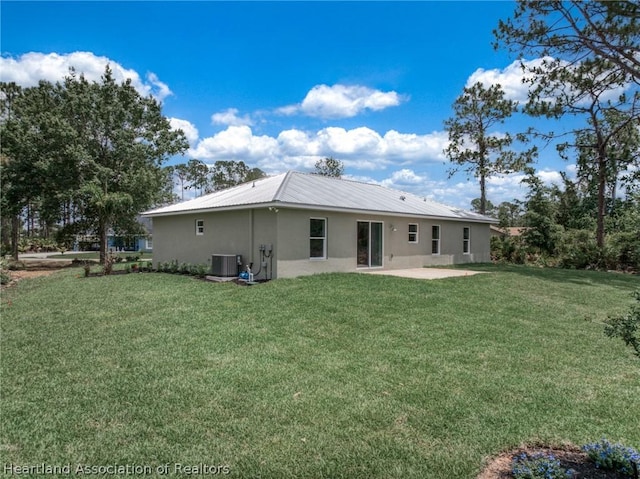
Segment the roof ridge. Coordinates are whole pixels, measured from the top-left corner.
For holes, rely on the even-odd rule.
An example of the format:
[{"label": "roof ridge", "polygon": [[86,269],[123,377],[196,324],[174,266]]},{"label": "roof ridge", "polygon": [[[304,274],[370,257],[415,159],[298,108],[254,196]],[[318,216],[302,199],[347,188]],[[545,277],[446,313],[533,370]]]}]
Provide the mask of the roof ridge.
[{"label": "roof ridge", "polygon": [[281,196],[285,189],[293,173],[296,173],[292,170],[288,170],[284,175],[284,177],[273,197],[273,201],[281,201]]}]

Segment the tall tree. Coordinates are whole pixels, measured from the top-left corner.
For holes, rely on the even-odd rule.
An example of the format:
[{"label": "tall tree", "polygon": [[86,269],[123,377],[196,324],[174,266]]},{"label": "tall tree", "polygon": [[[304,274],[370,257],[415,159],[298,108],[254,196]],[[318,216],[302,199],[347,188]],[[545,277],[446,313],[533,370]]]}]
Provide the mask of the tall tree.
[{"label": "tall tree", "polygon": [[256,168],[251,169],[242,161],[216,161],[211,168],[211,183],[214,191],[224,189],[262,177],[265,174],[260,170]]},{"label": "tall tree", "polygon": [[496,39],[495,48],[505,45],[512,51],[521,55],[532,54],[541,58],[547,57],[562,58],[572,65],[596,59],[601,59],[614,65],[637,83],[640,81],[640,47],[638,40],[640,25],[640,6],[636,1],[528,0],[519,0],[517,4],[512,18],[499,21],[498,27],[494,32]]},{"label": "tall tree", "polygon": [[37,216],[41,224],[57,220],[57,202],[55,195],[63,196],[73,183],[75,175],[69,169],[75,150],[75,137],[73,131],[61,117],[61,90],[58,86],[42,81],[37,87],[22,89],[13,84],[2,84],[2,113],[0,120],[2,148],[4,157],[2,168],[2,193],[3,213],[12,216],[12,255],[17,258],[18,237],[20,230],[20,217],[26,212],[28,228],[34,225]]},{"label": "tall tree", "polygon": [[470,87],[465,87],[462,95],[457,98],[453,105],[454,115],[445,121],[445,128],[448,132],[449,145],[443,152],[456,165],[449,170],[451,176],[462,166],[465,171],[479,179],[480,201],[478,209],[481,214],[486,214],[487,207],[486,180],[493,175],[521,170],[536,153],[535,148],[519,153],[509,149],[513,142],[513,137],[507,132],[498,132],[493,129],[502,124],[518,109],[517,102],[504,98],[504,92],[500,85],[492,85],[488,88],[479,82]]},{"label": "tall tree", "polygon": [[529,191],[526,196],[524,217],[523,218],[526,229],[522,235],[528,245],[538,251],[550,255],[554,255],[562,232],[562,227],[556,223],[557,203],[553,195],[553,189],[546,186],[535,173],[534,168],[525,168],[526,177],[521,181],[529,186]]},{"label": "tall tree", "polygon": [[165,193],[166,172],[161,165],[168,157],[185,151],[188,145],[183,133],[172,129],[168,121],[161,113],[161,105],[153,97],[142,98],[128,80],[118,85],[108,66],[100,82],[90,82],[72,70],[62,83],[41,82],[37,87],[25,89],[16,101],[18,115],[10,120],[3,120],[3,147],[9,160],[3,177],[11,185],[5,198],[18,209],[23,208],[37,197],[40,217],[46,220],[59,220],[72,208],[76,230],[93,231],[100,239],[100,258],[104,261],[107,248],[107,235],[111,228],[133,224],[137,213],[162,201]]},{"label": "tall tree", "polygon": [[5,247],[10,245],[12,257],[18,260],[18,243],[20,223],[20,214],[28,200],[20,184],[16,179],[19,174],[15,167],[21,155],[19,148],[22,143],[22,128],[20,128],[19,116],[16,112],[16,99],[22,95],[22,89],[16,83],[4,83],[0,84],[0,141],[2,153],[0,159],[0,182],[1,186],[0,207],[2,214],[2,242]]},{"label": "tall tree", "polygon": [[[640,8],[636,2],[526,1],[519,2],[512,19],[501,21],[495,33],[497,40],[496,46],[503,44],[522,55],[536,55],[543,59],[537,63],[522,64],[529,73],[526,77],[531,87],[526,111],[532,115],[559,118],[565,115],[583,117],[584,125],[573,130],[574,142],[565,141],[558,145],[563,154],[572,149],[577,153],[579,168],[596,178],[598,199],[596,229],[597,244],[601,249],[604,244],[607,191],[611,191],[611,173],[624,171],[630,163],[628,155],[622,158],[612,153],[618,138],[635,127],[640,118],[640,20]],[[559,134],[536,132],[537,136],[558,140]]]},{"label": "tall tree", "polygon": [[325,176],[329,176],[339,178],[343,175],[344,171],[344,163],[331,157],[328,157],[323,159],[316,161],[315,166],[315,174]]},{"label": "tall tree", "polygon": [[[496,215],[496,207],[490,200],[486,200],[485,211],[483,214],[490,216]],[[478,213],[481,213],[481,198],[476,198],[471,201],[471,210]]]},{"label": "tall tree", "polygon": [[184,192],[188,187],[187,182],[189,175],[189,170],[187,164],[183,163],[172,166],[170,171],[172,176],[178,183],[181,193],[180,199],[184,202]]},{"label": "tall tree", "polygon": [[523,213],[522,204],[515,199],[514,202],[505,201],[499,204],[497,208],[497,216],[499,220],[499,226],[503,228],[522,226],[522,217]]},{"label": "tall tree", "polygon": [[212,191],[209,185],[209,177],[210,171],[208,166],[200,160],[192,159],[187,162],[187,174],[186,179],[188,183],[188,188],[198,191],[202,194]]},{"label": "tall tree", "polygon": [[106,256],[108,231],[117,222],[122,223],[134,218],[139,212],[160,202],[166,177],[161,164],[170,157],[183,152],[189,146],[182,131],[174,131],[161,112],[161,105],[151,96],[144,98],[134,88],[129,79],[120,84],[116,82],[108,65],[100,82],[88,82],[83,75],[77,76],[73,70],[64,82],[64,96],[65,116],[76,132],[78,151],[77,174],[80,180],[78,195],[83,207],[83,214],[100,237],[100,257],[102,262]]}]

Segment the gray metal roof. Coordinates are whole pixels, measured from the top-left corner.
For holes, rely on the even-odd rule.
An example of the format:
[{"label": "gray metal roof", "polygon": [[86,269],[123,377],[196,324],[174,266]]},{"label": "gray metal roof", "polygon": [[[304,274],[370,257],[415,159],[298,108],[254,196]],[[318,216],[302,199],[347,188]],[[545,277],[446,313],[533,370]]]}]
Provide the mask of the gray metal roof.
[{"label": "gray metal roof", "polygon": [[306,208],[340,211],[348,211],[454,219],[468,221],[497,223],[494,219],[465,210],[444,205],[422,197],[377,185],[312,174],[291,171],[278,175],[264,178],[219,191],[191,200],[145,212],[144,215],[150,217],[253,207]]}]

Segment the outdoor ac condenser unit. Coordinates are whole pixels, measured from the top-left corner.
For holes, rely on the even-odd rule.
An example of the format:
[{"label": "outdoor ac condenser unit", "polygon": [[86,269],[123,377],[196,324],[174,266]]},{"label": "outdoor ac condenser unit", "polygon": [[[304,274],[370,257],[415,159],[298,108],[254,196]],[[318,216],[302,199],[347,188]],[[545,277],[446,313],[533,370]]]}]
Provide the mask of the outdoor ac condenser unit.
[{"label": "outdoor ac condenser unit", "polygon": [[214,254],[212,257],[212,275],[222,277],[228,277],[237,276],[238,274],[239,263],[238,262],[238,255],[234,255]]}]

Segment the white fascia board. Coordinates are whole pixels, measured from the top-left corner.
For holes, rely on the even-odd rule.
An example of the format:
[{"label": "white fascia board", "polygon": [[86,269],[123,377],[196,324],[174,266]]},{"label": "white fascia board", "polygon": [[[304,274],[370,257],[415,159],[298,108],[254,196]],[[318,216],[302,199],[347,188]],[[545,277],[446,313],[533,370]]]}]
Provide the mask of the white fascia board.
[{"label": "white fascia board", "polygon": [[270,207],[303,210],[328,211],[330,212],[360,214],[413,218],[443,221],[444,220],[470,223],[493,224],[498,224],[499,220],[493,219],[487,221],[479,219],[467,218],[461,218],[449,216],[424,215],[413,213],[407,213],[388,211],[382,211],[370,209],[355,209],[335,207],[331,207],[309,204],[289,203],[278,201],[273,201],[266,203],[259,203],[220,207],[175,211],[171,212],[149,213],[143,213],[142,216],[147,217],[160,217],[193,214],[198,214],[266,208]]},{"label": "white fascia board", "polygon": [[198,208],[184,210],[165,212],[161,212],[155,213],[151,212],[142,214],[141,216],[148,217],[174,216],[192,214],[198,214],[220,212],[226,211],[245,210],[281,206],[281,203],[275,202],[270,202],[266,203],[260,203],[235,205],[220,207]]}]

